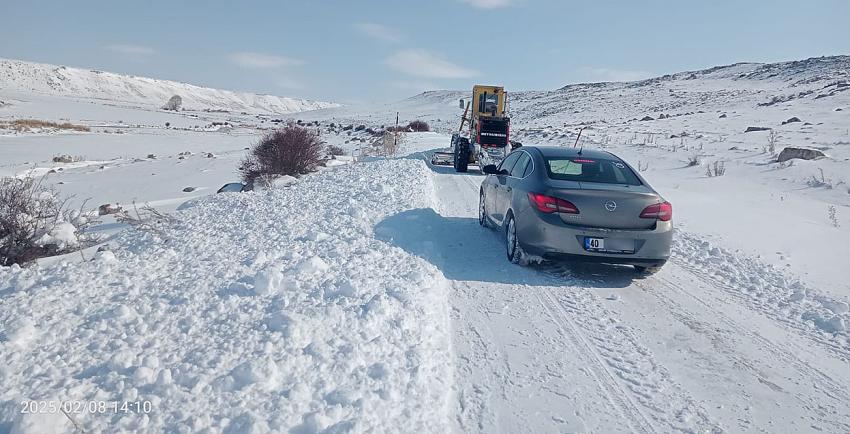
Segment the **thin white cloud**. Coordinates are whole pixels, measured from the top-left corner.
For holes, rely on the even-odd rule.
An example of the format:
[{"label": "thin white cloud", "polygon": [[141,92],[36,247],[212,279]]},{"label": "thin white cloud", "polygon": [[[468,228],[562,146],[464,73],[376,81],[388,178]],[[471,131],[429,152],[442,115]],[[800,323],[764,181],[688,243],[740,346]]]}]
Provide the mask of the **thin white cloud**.
[{"label": "thin white cloud", "polygon": [[253,69],[267,69],[291,66],[302,66],[305,62],[301,60],[287,57],[255,52],[237,52],[229,54],[228,58],[231,62],[241,67]]},{"label": "thin white cloud", "polygon": [[408,81],[403,80],[399,81],[394,81],[390,83],[390,86],[394,88],[406,91],[415,92],[421,92],[440,89],[441,87],[433,83],[428,82],[412,81]]},{"label": "thin white cloud", "polygon": [[474,7],[482,9],[493,9],[505,7],[509,6],[514,2],[511,0],[462,0],[463,2],[468,4]]},{"label": "thin white cloud", "polygon": [[607,68],[587,67],[582,67],[580,72],[594,81],[609,81],[618,82],[635,81],[645,79],[651,77],[652,73],[640,70],[624,70]]},{"label": "thin white cloud", "polygon": [[302,83],[290,77],[282,76],[278,76],[274,81],[275,85],[281,88],[291,90],[299,90],[304,88]]},{"label": "thin white cloud", "polygon": [[144,57],[150,56],[155,54],[158,52],[152,48],[147,46],[127,44],[113,44],[105,47],[107,50],[127,56]]},{"label": "thin white cloud", "polygon": [[385,64],[395,70],[413,76],[434,79],[456,79],[472,77],[478,75],[477,71],[460,66],[427,51],[418,49],[405,49],[394,54],[385,60]]},{"label": "thin white cloud", "polygon": [[354,28],[361,33],[374,39],[386,42],[398,42],[401,40],[401,36],[395,30],[380,24],[368,22],[354,24]]}]

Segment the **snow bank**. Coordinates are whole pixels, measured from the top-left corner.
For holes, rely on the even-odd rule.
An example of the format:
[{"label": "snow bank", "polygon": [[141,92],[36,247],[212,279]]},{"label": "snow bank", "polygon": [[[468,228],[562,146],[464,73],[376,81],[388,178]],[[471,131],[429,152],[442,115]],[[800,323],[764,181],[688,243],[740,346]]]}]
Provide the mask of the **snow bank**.
[{"label": "snow bank", "polygon": [[719,247],[696,235],[677,230],[673,247],[673,260],[684,263],[693,272],[715,281],[730,294],[748,304],[755,310],[782,323],[802,331],[817,341],[827,344],[834,351],[838,351],[846,357],[850,355],[850,337],[847,333],[847,325],[850,321],[850,305],[847,301],[837,300],[817,289],[810,288],[802,281],[753,257]]},{"label": "snow bank", "polygon": [[75,414],[85,431],[212,431],[352,432],[444,432],[448,421],[448,395],[451,385],[446,287],[439,271],[425,261],[373,237],[374,224],[395,213],[432,205],[428,170],[421,161],[395,160],[344,166],[303,178],[288,188],[252,193],[212,196],[179,213],[179,223],[166,231],[167,241],[142,233],[123,233],[116,241],[117,247],[83,264],[62,263],[46,268],[0,269],[0,425],[19,430],[37,429],[35,421],[18,417],[20,400],[59,399],[79,401],[150,401],[149,414]]}]

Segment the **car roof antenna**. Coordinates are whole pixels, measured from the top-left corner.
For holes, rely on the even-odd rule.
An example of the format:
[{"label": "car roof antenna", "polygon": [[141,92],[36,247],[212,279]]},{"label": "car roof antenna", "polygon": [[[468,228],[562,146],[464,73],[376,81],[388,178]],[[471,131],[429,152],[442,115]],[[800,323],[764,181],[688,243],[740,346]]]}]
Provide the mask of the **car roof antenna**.
[{"label": "car roof antenna", "polygon": [[[579,129],[578,135],[574,144],[573,148],[575,148],[577,145],[584,129],[586,128],[584,127],[583,127]],[[582,154],[583,146],[579,149],[578,154],[579,155],[581,155]]]}]

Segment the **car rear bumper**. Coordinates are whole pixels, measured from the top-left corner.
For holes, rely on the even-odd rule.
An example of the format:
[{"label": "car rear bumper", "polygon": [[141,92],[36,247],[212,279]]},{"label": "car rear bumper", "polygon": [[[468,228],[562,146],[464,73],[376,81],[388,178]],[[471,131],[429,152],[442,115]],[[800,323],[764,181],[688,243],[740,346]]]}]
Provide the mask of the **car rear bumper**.
[{"label": "car rear bumper", "polygon": [[[669,259],[672,243],[673,223],[658,221],[653,229],[641,230],[601,229],[566,225],[555,215],[541,215],[529,209],[524,214],[522,219],[518,219],[518,236],[521,246],[527,253],[547,259],[567,259],[606,263],[612,263],[649,266],[659,266]],[[609,244],[626,244],[634,246],[633,252],[625,251],[592,251],[584,248],[585,237],[600,238],[613,241]]]}]

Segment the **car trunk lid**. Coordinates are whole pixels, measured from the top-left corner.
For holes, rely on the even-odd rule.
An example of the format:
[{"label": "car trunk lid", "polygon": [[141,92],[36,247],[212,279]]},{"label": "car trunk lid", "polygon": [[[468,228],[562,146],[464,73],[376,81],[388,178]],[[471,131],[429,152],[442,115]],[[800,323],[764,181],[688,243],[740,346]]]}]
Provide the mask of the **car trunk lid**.
[{"label": "car trunk lid", "polygon": [[562,221],[569,224],[597,228],[636,230],[652,229],[656,223],[655,219],[640,218],[641,213],[646,207],[663,201],[654,191],[643,185],[639,186],[584,182],[556,181],[551,190],[546,194],[572,202],[579,209],[580,215],[561,215]]}]

